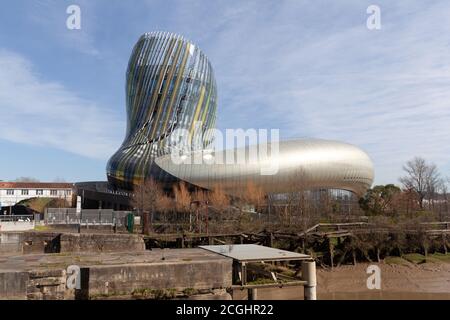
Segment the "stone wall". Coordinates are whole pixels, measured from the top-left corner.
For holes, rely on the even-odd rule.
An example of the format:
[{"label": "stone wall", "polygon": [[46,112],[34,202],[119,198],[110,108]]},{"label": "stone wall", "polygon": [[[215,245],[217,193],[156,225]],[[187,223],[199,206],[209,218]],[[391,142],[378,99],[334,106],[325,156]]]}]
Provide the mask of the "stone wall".
[{"label": "stone wall", "polygon": [[4,222],[0,222],[0,232],[17,231],[23,231],[32,230],[36,227],[34,221],[2,221]]},{"label": "stone wall", "polygon": [[47,232],[25,232],[22,237],[22,252],[25,254],[48,253],[56,253],[60,252],[60,240],[61,234],[57,233]]},{"label": "stone wall", "polygon": [[87,234],[70,233],[42,232],[27,232],[22,235],[23,251],[24,254],[39,253],[56,253],[79,252],[98,252],[131,251],[141,251],[145,250],[145,243],[142,236],[133,234]]},{"label": "stone wall", "polygon": [[3,253],[18,253],[22,252],[23,233],[21,232],[0,232],[0,254]]},{"label": "stone wall", "polygon": [[0,299],[27,299],[26,292],[26,288],[28,280],[28,272],[23,272],[9,271],[0,273]]},{"label": "stone wall", "polygon": [[[78,233],[79,228],[83,232],[88,232],[103,233],[101,232],[113,234],[114,232],[114,226],[108,224],[102,225],[96,224],[98,225],[91,225],[69,224],[46,224],[45,226],[48,231],[59,232]],[[125,226],[117,226],[116,229],[117,232],[122,232],[127,233],[127,230]]]},{"label": "stone wall", "polygon": [[[42,262],[36,263],[34,267],[26,271],[15,271],[6,269],[0,272],[0,299],[58,300],[87,299],[109,299],[119,297],[153,299],[164,299],[182,297],[197,299],[230,299],[225,290],[232,285],[232,260],[221,256],[203,252],[199,249],[181,249],[169,254],[178,256],[172,260],[162,260],[157,258],[158,254],[145,255],[145,263],[136,263],[101,265],[105,262],[99,258],[97,266],[95,260],[90,260],[90,265],[80,265],[80,289],[67,289],[67,282],[68,278],[67,267],[72,263],[77,263],[69,259],[66,263],[56,259],[49,259],[44,267]],[[34,255],[33,260],[39,258]]]},{"label": "stone wall", "polygon": [[145,244],[142,236],[129,234],[62,234],[60,240],[60,252],[102,252],[125,251],[145,251]]},{"label": "stone wall", "polygon": [[186,289],[200,290],[211,289],[218,289],[231,287],[232,273],[232,265],[231,260],[221,259],[222,260],[203,262],[185,262],[131,265],[107,266],[94,266],[89,268],[85,275],[89,278],[88,283],[89,296],[110,296],[119,295],[145,289],[154,290],[171,290],[180,292]]},{"label": "stone wall", "polygon": [[40,270],[30,271],[28,274],[28,280],[26,284],[26,297],[30,300],[59,300],[74,299],[74,290],[66,289],[66,282],[67,280],[66,271],[62,269],[53,269],[49,270]]}]

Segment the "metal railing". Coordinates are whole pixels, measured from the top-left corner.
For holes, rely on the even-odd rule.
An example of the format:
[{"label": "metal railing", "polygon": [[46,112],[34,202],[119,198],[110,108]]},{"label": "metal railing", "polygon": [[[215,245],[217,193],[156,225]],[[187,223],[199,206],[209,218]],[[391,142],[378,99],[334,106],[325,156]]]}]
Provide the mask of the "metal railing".
[{"label": "metal railing", "polygon": [[34,216],[32,215],[0,215],[0,222],[17,221],[32,221],[34,220]]},{"label": "metal railing", "polygon": [[115,211],[111,209],[84,209],[78,214],[74,208],[50,208],[45,211],[44,220],[44,224],[69,224],[92,225],[109,225],[124,226],[126,217],[131,211]]}]

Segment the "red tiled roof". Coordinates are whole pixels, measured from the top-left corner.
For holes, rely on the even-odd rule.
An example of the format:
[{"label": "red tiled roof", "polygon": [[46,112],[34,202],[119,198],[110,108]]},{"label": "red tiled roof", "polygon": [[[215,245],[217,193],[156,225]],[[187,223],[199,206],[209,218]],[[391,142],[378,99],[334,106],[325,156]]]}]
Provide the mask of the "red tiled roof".
[{"label": "red tiled roof", "polygon": [[0,182],[0,189],[72,189],[74,184],[70,183],[62,183],[48,182],[50,183],[44,182]]}]

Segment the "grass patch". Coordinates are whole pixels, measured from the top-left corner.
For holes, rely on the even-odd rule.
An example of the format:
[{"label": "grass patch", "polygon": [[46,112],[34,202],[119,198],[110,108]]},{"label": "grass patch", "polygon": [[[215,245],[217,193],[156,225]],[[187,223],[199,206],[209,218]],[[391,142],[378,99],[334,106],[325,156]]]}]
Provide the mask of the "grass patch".
[{"label": "grass patch", "polygon": [[409,262],[414,264],[431,263],[450,263],[450,254],[437,253],[429,254],[426,259],[425,256],[421,254],[415,253],[411,253],[409,254],[405,254],[400,257],[393,256],[389,256],[384,259],[385,263],[389,264],[400,265],[405,265]]},{"label": "grass patch", "polygon": [[51,198],[41,197],[37,198],[32,198],[23,200],[17,203],[21,205],[28,207],[33,210],[42,213],[44,213],[45,209],[50,207],[57,208],[61,207],[63,208],[68,206],[68,204],[65,199]]},{"label": "grass patch", "polygon": [[386,263],[392,265],[407,265],[407,261],[404,259],[400,257],[393,256],[389,256],[384,259],[385,264]]},{"label": "grass patch", "polygon": [[36,225],[34,229],[36,231],[48,231],[52,229],[48,226],[44,225]]},{"label": "grass patch", "polygon": [[261,278],[259,279],[257,279],[253,281],[248,282],[247,284],[250,285],[257,285],[268,284],[272,284],[276,282],[272,280],[274,279]]},{"label": "grass patch", "polygon": [[429,259],[433,261],[434,262],[441,262],[450,263],[450,254],[436,253],[434,253],[429,255],[427,260]]},{"label": "grass patch", "polygon": [[421,264],[427,262],[427,260],[424,255],[416,253],[412,253],[408,254],[405,254],[401,257],[408,261],[415,264]]},{"label": "grass patch", "polygon": [[198,290],[197,290],[193,288],[187,288],[183,290],[183,294],[188,297],[194,295],[198,293]]},{"label": "grass patch", "polygon": [[133,298],[138,299],[146,299],[163,300],[167,300],[175,298],[177,291],[175,288],[163,289],[139,288],[141,289],[135,289],[131,294]]},{"label": "grass patch", "polygon": [[89,299],[92,300],[100,300],[109,298],[114,297],[126,296],[129,295],[125,292],[110,292],[112,293],[105,294],[99,293],[101,294],[94,294],[89,296]]}]

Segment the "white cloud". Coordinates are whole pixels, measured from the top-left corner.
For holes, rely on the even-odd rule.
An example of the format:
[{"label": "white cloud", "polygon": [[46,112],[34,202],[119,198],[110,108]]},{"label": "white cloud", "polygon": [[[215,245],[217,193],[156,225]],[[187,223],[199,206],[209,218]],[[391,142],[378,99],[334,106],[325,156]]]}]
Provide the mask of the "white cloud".
[{"label": "white cloud", "polygon": [[273,5],[268,1],[247,1],[244,10],[231,10],[232,5],[228,0],[205,8],[201,20],[194,12],[200,2],[191,1],[185,6],[179,6],[169,21],[177,21],[179,30],[188,30],[210,58],[215,69],[219,90],[219,124],[222,128],[233,127],[270,127],[281,128],[281,136],[308,136],[346,141],[357,145],[366,150],[374,161],[376,173],[376,183],[396,182],[402,171],[402,164],[414,156],[422,156],[440,166],[446,175],[450,175],[450,89],[450,43],[447,36],[450,32],[450,6],[448,2],[425,3],[414,0],[402,5],[386,1],[379,2],[382,14],[382,30],[370,32],[366,27],[366,8],[370,3],[307,4],[301,1],[280,1]]},{"label": "white cloud", "polygon": [[[46,34],[51,36],[54,41],[71,50],[95,57],[100,57],[101,53],[95,45],[94,36],[99,21],[95,15],[94,5],[93,1],[79,0],[73,3],[67,1],[49,0],[39,0],[41,1],[31,3],[30,9],[27,13],[30,21],[33,23],[33,27],[43,30]],[[80,7],[81,29],[69,30],[66,25],[66,21],[69,15],[66,11],[67,7],[74,4]]]},{"label": "white cloud", "polygon": [[35,74],[31,62],[19,55],[10,51],[0,50],[0,138],[14,142],[55,148],[92,158],[105,159],[111,155],[116,149],[124,131],[123,124],[123,119],[119,119],[108,109],[103,108],[94,102],[82,98],[59,83],[44,80]]},{"label": "white cloud", "polygon": [[[107,55],[99,55],[94,37],[101,27],[108,28],[107,22],[101,19],[119,11],[121,19],[109,21],[129,29],[144,32],[159,29],[180,33],[199,45],[208,56],[215,70],[219,94],[218,124],[220,128],[280,128],[283,137],[307,136],[340,140],[356,144],[366,150],[375,162],[376,183],[396,182],[402,171],[402,164],[414,156],[422,156],[439,165],[446,175],[450,175],[450,42],[447,37],[450,32],[450,4],[445,1],[426,2],[414,0],[404,3],[380,0],[382,28],[379,32],[366,29],[367,9],[372,1],[346,2],[286,0],[281,1],[265,0],[168,1],[147,0],[148,8],[138,9],[144,14],[138,16],[132,9],[126,10],[113,4],[104,11],[94,10],[90,2],[81,1],[84,29],[79,33],[66,31],[64,5],[55,6],[55,1],[41,0],[43,8],[32,11],[36,24],[65,46],[107,60]],[[8,140],[55,146],[73,152],[108,157],[122,137],[122,123],[91,101],[85,101],[61,85],[39,79],[33,72],[30,63],[10,52],[3,52],[0,57],[0,115],[6,124],[0,134]],[[109,49],[110,53],[121,49],[112,41]]]}]

